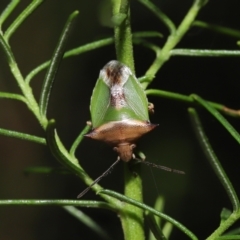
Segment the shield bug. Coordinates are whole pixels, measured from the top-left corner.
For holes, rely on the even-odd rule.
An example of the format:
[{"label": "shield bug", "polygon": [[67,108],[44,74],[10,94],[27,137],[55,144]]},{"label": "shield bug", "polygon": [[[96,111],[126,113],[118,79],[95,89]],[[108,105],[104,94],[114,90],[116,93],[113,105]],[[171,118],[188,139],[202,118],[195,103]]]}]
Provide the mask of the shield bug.
[{"label": "shield bug", "polygon": [[[157,125],[149,122],[148,101],[146,95],[140,83],[132,72],[129,67],[115,60],[113,60],[106,64],[101,71],[92,95],[90,108],[92,124],[92,131],[84,136],[94,139],[106,142],[114,147],[113,149],[118,153],[120,159],[127,162],[134,157],[133,150],[136,146],[135,141],[143,135],[154,129]],[[151,111],[153,111],[153,107],[151,104]]]},{"label": "shield bug", "polygon": [[[113,60],[106,64],[100,72],[98,79],[92,94],[90,107],[92,131],[84,136],[105,142],[113,146],[113,148],[118,154],[118,159],[101,175],[87,188],[77,196],[80,198],[95,184],[99,182],[103,177],[107,175],[114,166],[121,160],[127,162],[134,158],[133,149],[136,147],[135,142],[143,135],[154,129],[159,124],[152,124],[149,120],[149,112],[154,112],[153,104],[149,104],[145,93],[141,86],[141,84],[132,72],[129,67],[115,60]],[[183,173],[183,172],[152,163],[141,161],[148,165],[168,171]]]}]

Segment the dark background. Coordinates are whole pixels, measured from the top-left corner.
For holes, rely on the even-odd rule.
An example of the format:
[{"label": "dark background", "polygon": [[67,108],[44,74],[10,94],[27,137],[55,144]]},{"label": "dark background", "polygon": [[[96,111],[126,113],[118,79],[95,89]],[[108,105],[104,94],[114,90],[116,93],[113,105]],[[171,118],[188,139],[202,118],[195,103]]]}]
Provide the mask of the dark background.
[{"label": "dark background", "polygon": [[[142,166],[145,203],[152,206],[158,194],[165,196],[165,213],[180,221],[201,239],[205,238],[218,227],[220,220],[220,213],[223,207],[231,209],[231,205],[221,185],[206,159],[194,135],[188,116],[186,104],[160,98],[149,97],[149,101],[155,104],[155,112],[151,122],[159,123],[159,127],[139,141],[138,146],[147,155],[147,160],[166,166],[185,171],[186,175],[177,175]],[[109,26],[109,12],[104,1],[63,1],[51,0],[44,3],[22,25],[13,36],[10,42],[21,71],[24,76],[36,66],[50,58],[66,20],[74,10],[79,10],[80,14],[77,23],[69,41],[68,49],[105,37],[112,36],[113,30]],[[47,175],[35,174],[25,175],[23,171],[30,166],[60,166],[46,147],[33,143],[0,136],[0,199],[76,199],[77,194],[85,188],[79,179],[71,175],[51,174]],[[56,119],[58,132],[66,147],[69,147],[90,118],[89,109],[90,97],[100,70],[107,62],[116,58],[113,45],[64,60],[58,73],[51,98],[48,116]],[[239,109],[239,58],[205,58],[173,57],[163,67],[150,87],[185,94],[196,93],[206,99],[224,104],[233,108]],[[45,207],[9,206],[0,208],[0,239],[6,240],[79,239],[98,239],[98,236],[69,214],[59,207]],[[198,110],[211,143],[239,195],[239,185],[240,153],[238,144],[214,118],[202,108]],[[22,103],[1,99],[0,110],[0,127],[42,136],[44,133],[33,116]],[[85,139],[76,153],[82,165],[93,178],[97,177],[116,159],[116,155],[108,145]],[[202,10],[197,19],[233,28],[240,30],[239,0],[222,0],[220,1],[210,1]],[[215,49],[238,49],[235,38],[228,37],[199,28],[192,28],[177,47],[182,48]],[[165,27],[146,9],[136,1],[132,1],[132,31],[156,30],[164,34],[165,38],[154,40],[161,47],[168,33]],[[116,215],[105,210],[89,209],[81,209],[96,221],[116,240],[123,239],[120,223]],[[178,25],[193,1],[162,0],[154,2]],[[134,49],[137,76],[142,76],[154,58],[154,53],[137,45]],[[20,92],[1,52],[0,91],[11,92]],[[122,193],[123,183],[123,163],[120,163],[108,177],[102,180],[102,186]],[[44,73],[40,73],[32,82],[35,95],[38,100]],[[18,14],[31,1],[22,1],[3,27],[6,28]],[[185,235],[174,229],[172,239],[188,239]],[[236,129],[240,130],[240,120],[227,117]],[[99,199],[94,193],[89,192],[83,199]],[[7,6],[8,1],[2,0],[0,4],[1,11]]]}]

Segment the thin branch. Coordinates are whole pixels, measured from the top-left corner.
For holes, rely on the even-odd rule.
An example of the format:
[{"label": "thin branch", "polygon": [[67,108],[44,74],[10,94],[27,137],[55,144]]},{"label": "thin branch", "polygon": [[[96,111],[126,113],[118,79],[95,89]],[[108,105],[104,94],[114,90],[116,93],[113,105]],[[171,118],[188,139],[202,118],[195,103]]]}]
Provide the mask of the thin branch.
[{"label": "thin branch", "polygon": [[0,29],[1,29],[4,22],[9,16],[16,7],[19,4],[20,0],[12,0],[5,9],[0,16]]},{"label": "thin branch", "polygon": [[167,239],[164,235],[161,228],[157,223],[155,218],[153,214],[147,213],[146,216],[147,223],[149,228],[150,228],[151,232],[154,236],[156,240],[167,240]]},{"label": "thin branch", "polygon": [[25,140],[41,144],[46,144],[46,140],[43,138],[28,134],[15,131],[4,129],[0,128],[0,135],[16,138],[23,140]]},{"label": "thin branch", "polygon": [[86,125],[84,129],[81,131],[79,135],[76,139],[72,145],[70,150],[69,152],[71,156],[75,156],[75,152],[77,148],[83,139],[85,134],[90,131],[91,126],[87,125]]},{"label": "thin branch", "polygon": [[213,150],[209,141],[205,133],[202,125],[197,113],[194,109],[190,108],[188,111],[190,115],[196,135],[200,143],[205,154],[217,176],[224,188],[232,204],[234,212],[235,210],[236,212],[239,208],[239,200],[234,188],[233,188],[232,184],[229,179],[222,166],[216,155]]},{"label": "thin branch", "polygon": [[170,222],[176,227],[186,234],[189,237],[194,240],[197,240],[197,238],[193,233],[180,223],[174,219],[169,216],[154,209],[145,204],[142,203],[135,200],[113,191],[107,190],[102,190],[98,193],[101,194],[105,194],[113,197],[130,204],[135,206],[144,210],[146,210],[157,216],[166,220]]},{"label": "thin branch", "polygon": [[[76,48],[72,49],[68,51],[64,54],[63,58],[67,58],[72,56],[76,56],[86,52],[94,50],[99,48],[105,46],[109,45],[113,43],[113,38],[108,38],[104,39],[92,42]],[[50,64],[50,60],[43,63],[34,69],[26,76],[25,81],[29,84],[32,78],[38,74],[38,73],[47,68]]]},{"label": "thin branch", "polygon": [[163,38],[163,34],[159,33],[161,32],[153,31],[142,31],[140,32],[134,32],[133,34],[133,38],[145,38],[154,37]]},{"label": "thin branch", "polygon": [[65,25],[55,50],[54,51],[49,67],[44,79],[40,96],[39,105],[41,115],[46,117],[47,109],[50,96],[52,87],[59,67],[66,47],[67,41],[77,17],[79,12],[75,10],[69,17]]},{"label": "thin branch", "polygon": [[23,11],[15,20],[9,27],[4,34],[4,38],[6,39],[7,43],[12,35],[22,23],[41,3],[45,0],[33,0]]},{"label": "thin branch", "polygon": [[174,24],[170,18],[162,11],[150,1],[146,0],[138,0],[138,1],[151,11],[168,29],[171,34],[173,34],[176,30],[176,28]]},{"label": "thin branch", "polygon": [[183,56],[200,57],[240,57],[240,51],[238,50],[210,50],[192,49],[174,49],[170,51],[172,57],[173,56]]},{"label": "thin branch", "polygon": [[[76,158],[71,156],[66,149],[60,140],[57,133],[55,126],[55,121],[51,119],[48,123],[46,130],[46,137],[48,146],[51,151],[53,155],[62,165],[66,167],[82,179],[89,178],[88,176],[82,168],[77,159]],[[91,179],[87,180],[91,182]]]},{"label": "thin branch", "polygon": [[73,206],[64,206],[63,208],[70,214],[80,221],[88,227],[93,231],[99,236],[103,239],[109,240],[111,239],[105,230],[103,230],[99,224],[98,224],[91,218],[83,212],[75,207]]},{"label": "thin branch", "polygon": [[237,38],[238,40],[240,37],[240,31],[236,29],[234,29],[227,27],[222,26],[214,24],[212,24],[202,21],[194,21],[192,25],[193,26],[208,29],[215,32],[225,35]]},{"label": "thin branch", "polygon": [[9,99],[16,100],[26,103],[24,104],[28,104],[26,98],[23,96],[19,94],[10,93],[6,92],[0,92],[0,98],[4,98]]},{"label": "thin branch", "polygon": [[113,17],[115,17],[119,15],[125,15],[125,17],[121,23],[117,25],[114,26],[115,48],[116,50],[117,60],[125,64],[131,69],[134,74],[135,72],[134,59],[133,54],[132,33],[131,28],[130,7],[130,0],[122,0],[120,1],[112,1]]},{"label": "thin branch", "polygon": [[200,97],[194,94],[192,94],[193,99],[209,111],[224,127],[239,144],[240,144],[240,136],[238,132],[235,129],[220,113],[206,101]]},{"label": "thin branch", "polygon": [[91,201],[81,200],[61,199],[50,200],[48,199],[44,200],[34,199],[16,199],[10,200],[12,199],[8,200],[0,200],[0,206],[4,206],[9,205],[9,206],[16,205],[36,206],[49,206],[47,205],[54,206],[75,206],[91,208],[99,208],[111,210],[115,211],[115,209],[109,204],[105,202],[99,201]]},{"label": "thin branch", "polygon": [[[114,43],[114,39],[112,38],[107,38],[100,40],[89,43],[70,50],[65,53],[63,57],[64,59],[67,58],[74,56],[77,56],[83,53],[90,51],[92,51],[99,48],[110,45]],[[43,63],[34,69],[26,76],[25,81],[29,84],[33,77],[37,75],[37,74],[45,69],[49,66],[50,62],[50,60]],[[152,37],[162,37],[161,33],[157,32],[149,31],[151,32],[145,31],[147,32],[139,32],[133,33],[133,40],[134,38],[137,42],[137,39],[141,38]]]},{"label": "thin branch", "polygon": [[[165,98],[179,101],[189,103],[196,103],[195,99],[192,96],[192,95],[189,96],[177,93],[170,92],[161,90],[153,89],[148,89],[145,91],[147,95],[154,96],[162,97]],[[237,110],[229,108],[219,103],[217,103],[205,100],[206,101],[214,108],[226,115],[239,118],[240,116],[240,110]]]},{"label": "thin branch", "polygon": [[187,13],[177,29],[174,33],[169,36],[164,46],[163,46],[161,51],[155,59],[147,71],[146,70],[145,76],[147,76],[148,81],[143,82],[142,85],[144,89],[146,89],[148,85],[152,82],[155,77],[156,74],[166,61],[168,61],[171,56],[171,50],[179,43],[186,33],[191,27],[191,25],[197,16],[202,7],[206,1],[202,1],[198,0],[193,2],[193,4]]},{"label": "thin branch", "polygon": [[0,34],[0,43],[7,58],[10,69],[18,84],[24,96],[27,101],[29,109],[30,109],[43,127],[45,128],[47,120],[45,119],[47,118],[42,117],[39,112],[39,108],[37,103],[32,92],[32,90],[30,87],[24,80],[20,70],[16,62],[13,54],[10,47],[6,41],[5,41],[4,37]]}]

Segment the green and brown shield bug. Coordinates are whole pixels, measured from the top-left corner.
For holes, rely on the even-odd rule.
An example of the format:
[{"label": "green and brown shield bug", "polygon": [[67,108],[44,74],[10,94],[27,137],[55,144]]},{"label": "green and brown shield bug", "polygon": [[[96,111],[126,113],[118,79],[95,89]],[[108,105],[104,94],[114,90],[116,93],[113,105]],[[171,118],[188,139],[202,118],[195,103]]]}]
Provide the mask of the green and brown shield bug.
[{"label": "green and brown shield bug", "polygon": [[[152,124],[149,120],[149,112],[153,112],[153,104],[149,104],[145,93],[141,86],[141,84],[132,72],[129,67],[115,60],[113,60],[106,64],[100,72],[98,79],[92,94],[90,107],[92,131],[84,136],[94,139],[106,142],[114,147],[113,149],[118,153],[118,159],[101,175],[87,188],[77,196],[80,198],[95,184],[99,182],[103,177],[107,175],[112,168],[121,160],[127,162],[134,158],[133,150],[136,146],[135,143],[138,138],[154,129],[159,124]],[[180,171],[145,161],[141,161],[146,164],[158,168],[179,173],[184,173]]]},{"label": "green and brown shield bug", "polygon": [[[149,118],[149,104],[145,93],[141,86],[141,84],[132,72],[129,67],[115,60],[113,60],[106,64],[100,72],[100,74],[92,94],[90,107],[92,126],[92,131],[86,135],[87,137],[105,142],[113,146],[115,151],[119,154],[120,159],[127,162],[134,157],[133,150],[135,147],[135,141],[143,135],[154,129],[158,125],[150,123]],[[153,110],[151,104],[151,112]]]}]

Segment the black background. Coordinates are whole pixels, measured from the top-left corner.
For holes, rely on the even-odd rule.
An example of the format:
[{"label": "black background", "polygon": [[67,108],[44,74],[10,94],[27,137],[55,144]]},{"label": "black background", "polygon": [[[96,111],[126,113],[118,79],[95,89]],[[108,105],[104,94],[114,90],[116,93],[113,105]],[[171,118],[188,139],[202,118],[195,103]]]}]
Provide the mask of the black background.
[{"label": "black background", "polygon": [[[180,221],[201,239],[207,238],[218,226],[220,221],[220,213],[223,207],[231,209],[231,205],[225,192],[206,159],[194,135],[187,112],[188,105],[171,100],[151,97],[148,99],[155,104],[155,112],[151,122],[159,123],[159,127],[139,141],[138,146],[147,155],[147,160],[166,166],[185,171],[186,175],[177,175],[142,166],[144,190],[144,202],[152,206],[159,193],[165,197],[165,213]],[[109,10],[105,6],[111,1],[64,1],[50,0],[42,4],[14,34],[10,42],[21,71],[24,76],[36,66],[50,58],[62,29],[70,13],[76,10],[81,11],[77,23],[69,41],[68,49],[105,37],[113,36],[113,29],[109,27]],[[31,166],[47,166],[58,167],[58,163],[44,146],[16,139],[0,136],[0,199],[76,199],[77,194],[85,188],[79,179],[71,175],[59,175],[55,174],[45,175],[37,174],[23,175],[24,168]],[[90,117],[89,104],[91,94],[101,68],[110,60],[116,59],[113,45],[64,60],[58,73],[51,98],[47,117],[56,119],[58,132],[66,147],[69,147]],[[163,67],[150,87],[185,94],[196,93],[206,99],[224,104],[233,108],[239,109],[239,67],[240,61],[238,57],[220,58],[173,57]],[[13,206],[9,207],[0,207],[0,239],[16,240],[65,239],[98,239],[98,236],[66,212],[61,207],[28,207]],[[226,131],[206,110],[199,108],[199,113],[210,141],[225,170],[239,195],[239,185],[240,153],[238,144]],[[22,103],[1,99],[0,110],[0,127],[42,136],[44,133],[33,116]],[[108,145],[86,139],[78,149],[77,155],[82,165],[93,178],[99,176],[117,157]],[[209,1],[196,19],[233,28],[240,30],[240,20],[239,16],[240,2],[236,0]],[[238,39],[225,36],[202,29],[192,28],[177,47],[181,48],[214,49],[238,49],[236,43]],[[154,39],[155,43],[162,47],[168,33],[163,24],[137,1],[132,1],[132,31],[156,30],[165,35],[163,39]],[[116,215],[105,210],[89,209],[81,209],[96,221],[116,240],[123,239],[120,222]],[[192,1],[163,0],[154,2],[178,25],[191,5]],[[137,77],[143,75],[154,58],[154,54],[148,50],[135,45],[134,50]],[[7,92],[20,92],[1,52],[0,90]],[[112,190],[123,192],[123,163],[120,163],[108,177],[102,180],[101,185]],[[38,100],[44,73],[40,73],[32,82],[35,95]],[[30,2],[22,1],[3,27],[6,28],[24,7]],[[174,229],[172,239],[188,239],[185,235]],[[240,120],[228,117],[229,122],[238,130],[240,129]],[[96,195],[90,192],[83,199],[99,199]],[[0,9],[4,9],[9,2],[5,0],[0,2]]]}]

